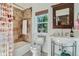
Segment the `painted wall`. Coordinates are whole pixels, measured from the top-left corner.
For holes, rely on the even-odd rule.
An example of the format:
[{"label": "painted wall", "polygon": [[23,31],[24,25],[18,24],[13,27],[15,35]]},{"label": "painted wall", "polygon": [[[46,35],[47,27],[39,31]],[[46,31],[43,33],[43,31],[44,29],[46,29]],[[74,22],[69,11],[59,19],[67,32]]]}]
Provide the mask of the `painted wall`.
[{"label": "painted wall", "polygon": [[[67,33],[68,32],[69,34],[70,30],[71,29],[53,29],[52,24],[53,26],[52,21],[53,23],[52,18],[52,12],[53,14],[52,10],[51,5],[55,5],[53,4],[46,4],[42,3],[44,4],[36,4],[32,6],[32,25],[33,23],[32,28],[32,36],[34,40],[37,36],[38,35],[37,30],[37,19],[35,17],[35,12],[40,11],[44,9],[48,9],[49,13],[48,11],[49,17],[48,25],[49,24],[48,26],[50,27],[48,27],[49,29],[47,34],[45,34],[47,37],[46,41],[47,40],[45,47],[44,45],[44,51],[48,53],[48,55],[51,55],[51,48],[50,50],[51,46],[51,39],[50,35],[52,35],[54,33],[61,33],[61,32],[65,33],[66,32]],[[74,20],[75,22],[77,18],[77,14],[79,11],[78,12],[79,9],[79,4],[75,4],[74,7],[75,5],[74,10]],[[76,29],[75,32],[75,36],[77,36],[78,38],[79,34],[79,33]],[[39,35],[45,35],[43,33]]]},{"label": "painted wall", "polygon": [[35,40],[35,39],[38,35],[45,35],[46,37],[46,42],[44,47],[43,50],[49,54],[47,55],[51,55],[50,51],[51,53],[50,47],[51,49],[50,45],[51,47],[50,43],[51,45],[50,41],[51,42],[50,40],[49,33],[50,30],[48,30],[48,33],[46,34],[43,33],[39,34],[37,31],[37,20],[35,16],[35,12],[36,12],[47,9],[50,11],[48,11],[48,15],[50,15],[50,16],[48,21],[48,27],[49,26],[48,28],[50,29],[52,27],[50,25],[52,24],[49,24],[50,23],[51,23],[52,18],[50,18],[51,17],[50,12],[51,14],[50,6],[55,4],[44,4],[40,3],[42,4],[34,4],[32,7],[32,25],[33,23],[32,28],[32,39]]}]

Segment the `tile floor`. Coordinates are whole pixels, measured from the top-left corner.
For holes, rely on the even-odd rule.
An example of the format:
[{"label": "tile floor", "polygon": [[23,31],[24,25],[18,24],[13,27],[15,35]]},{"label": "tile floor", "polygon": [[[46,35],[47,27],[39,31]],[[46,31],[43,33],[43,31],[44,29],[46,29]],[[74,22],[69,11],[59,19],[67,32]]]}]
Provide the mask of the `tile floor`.
[{"label": "tile floor", "polygon": [[[29,50],[28,52],[23,55],[24,56],[32,56],[33,55],[31,51]],[[47,53],[43,52],[42,51],[42,56],[47,56]]]}]

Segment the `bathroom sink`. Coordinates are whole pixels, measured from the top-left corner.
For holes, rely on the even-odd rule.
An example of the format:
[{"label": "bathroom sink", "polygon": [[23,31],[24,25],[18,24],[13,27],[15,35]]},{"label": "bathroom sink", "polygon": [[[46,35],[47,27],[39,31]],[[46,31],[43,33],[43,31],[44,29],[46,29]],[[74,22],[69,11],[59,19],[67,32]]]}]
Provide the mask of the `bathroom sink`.
[{"label": "bathroom sink", "polygon": [[[60,47],[64,46],[64,49],[68,52],[73,56],[73,55],[79,55],[79,52],[77,52],[79,49],[79,38],[77,37],[52,37],[52,38],[51,42],[52,40],[52,45],[55,46],[54,49],[55,50],[54,55],[56,55],[55,52],[60,54],[60,53],[59,49],[63,49]],[[74,45],[75,45],[75,46],[74,47]],[[52,46],[52,48],[53,48],[53,47]],[[74,49],[74,50],[73,51],[73,49]],[[74,54],[73,53],[74,51]]]},{"label": "bathroom sink", "polygon": [[68,46],[72,45],[72,43],[76,41],[77,42],[79,42],[79,38],[77,37],[53,37],[51,38],[53,42],[54,40],[54,42],[64,44]]},{"label": "bathroom sink", "polygon": [[60,37],[56,36],[58,37],[53,36],[52,39],[55,38],[53,39],[58,39],[62,40],[60,39],[64,40],[62,39],[69,40],[78,40],[79,42],[79,37]]}]

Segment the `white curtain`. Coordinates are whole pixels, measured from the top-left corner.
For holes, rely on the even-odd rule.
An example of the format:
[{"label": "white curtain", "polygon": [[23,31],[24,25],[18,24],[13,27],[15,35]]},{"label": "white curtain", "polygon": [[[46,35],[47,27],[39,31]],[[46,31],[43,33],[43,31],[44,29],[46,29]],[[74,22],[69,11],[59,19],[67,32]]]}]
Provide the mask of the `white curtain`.
[{"label": "white curtain", "polygon": [[[13,5],[9,3],[6,3],[6,4],[5,3],[0,3],[0,17],[1,17],[1,20],[0,20],[0,56],[12,56],[13,55]],[[7,17],[7,15],[5,15],[6,13],[12,17]],[[5,20],[6,20],[6,22],[3,20],[4,17],[6,17]],[[5,11],[4,9],[6,9]],[[1,14],[2,12],[3,14]],[[6,8],[6,7],[8,7]],[[6,10],[8,10],[6,11]],[[4,14],[4,15],[3,14]],[[1,16],[2,16],[2,17]]]}]

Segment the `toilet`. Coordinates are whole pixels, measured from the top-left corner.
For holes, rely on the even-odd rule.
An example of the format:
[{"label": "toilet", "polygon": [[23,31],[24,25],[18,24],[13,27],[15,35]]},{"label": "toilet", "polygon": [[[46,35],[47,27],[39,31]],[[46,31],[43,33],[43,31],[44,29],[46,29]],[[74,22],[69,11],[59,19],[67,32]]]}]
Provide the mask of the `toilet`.
[{"label": "toilet", "polygon": [[33,55],[31,56],[41,56],[41,46],[37,44],[36,45],[32,45],[30,51],[31,49],[31,51]]},{"label": "toilet", "polygon": [[[35,56],[41,56],[44,43],[45,43],[44,37],[42,36],[40,36],[36,38],[35,39],[31,47],[31,49],[30,49],[34,57]],[[34,45],[34,43],[35,43],[35,44]]]}]

